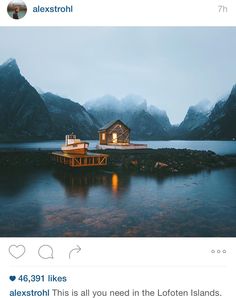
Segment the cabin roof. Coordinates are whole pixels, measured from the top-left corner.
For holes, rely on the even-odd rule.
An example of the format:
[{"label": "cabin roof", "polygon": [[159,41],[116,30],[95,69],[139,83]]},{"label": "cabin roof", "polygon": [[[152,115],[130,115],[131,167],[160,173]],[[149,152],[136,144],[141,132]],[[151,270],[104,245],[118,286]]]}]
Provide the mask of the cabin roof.
[{"label": "cabin roof", "polygon": [[99,129],[99,131],[103,131],[106,130],[116,123],[119,122],[120,123],[130,130],[127,125],[126,125],[120,120],[114,120],[109,122]]}]

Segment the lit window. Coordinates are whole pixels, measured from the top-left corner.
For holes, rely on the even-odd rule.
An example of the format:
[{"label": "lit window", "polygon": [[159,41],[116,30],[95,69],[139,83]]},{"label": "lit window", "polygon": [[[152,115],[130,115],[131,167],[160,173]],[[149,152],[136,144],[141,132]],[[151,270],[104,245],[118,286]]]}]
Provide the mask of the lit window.
[{"label": "lit window", "polygon": [[113,143],[117,143],[117,133],[112,133],[112,141]]},{"label": "lit window", "polygon": [[102,140],[104,141],[106,138],[106,134],[104,133],[102,133]]}]

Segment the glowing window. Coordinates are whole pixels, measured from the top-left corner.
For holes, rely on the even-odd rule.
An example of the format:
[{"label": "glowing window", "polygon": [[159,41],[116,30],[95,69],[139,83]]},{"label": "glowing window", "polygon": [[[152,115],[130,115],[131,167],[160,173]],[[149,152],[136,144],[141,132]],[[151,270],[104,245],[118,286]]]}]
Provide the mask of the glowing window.
[{"label": "glowing window", "polygon": [[117,143],[117,133],[112,133],[112,139],[113,143]]}]

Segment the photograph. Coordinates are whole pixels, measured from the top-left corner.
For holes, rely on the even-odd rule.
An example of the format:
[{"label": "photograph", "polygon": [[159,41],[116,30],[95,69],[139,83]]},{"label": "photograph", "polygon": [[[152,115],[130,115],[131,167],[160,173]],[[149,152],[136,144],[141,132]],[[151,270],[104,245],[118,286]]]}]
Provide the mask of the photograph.
[{"label": "photograph", "polygon": [[27,11],[27,7],[25,3],[23,1],[19,0],[13,0],[8,4],[7,9],[8,15],[15,20],[21,19],[22,18],[26,15]]},{"label": "photograph", "polygon": [[[236,27],[90,27],[0,27],[1,40],[8,40],[1,45],[0,54],[0,237],[236,237],[236,64],[235,60],[236,46]],[[22,18],[28,9],[21,1],[12,1],[8,7],[8,13],[14,19]]]}]

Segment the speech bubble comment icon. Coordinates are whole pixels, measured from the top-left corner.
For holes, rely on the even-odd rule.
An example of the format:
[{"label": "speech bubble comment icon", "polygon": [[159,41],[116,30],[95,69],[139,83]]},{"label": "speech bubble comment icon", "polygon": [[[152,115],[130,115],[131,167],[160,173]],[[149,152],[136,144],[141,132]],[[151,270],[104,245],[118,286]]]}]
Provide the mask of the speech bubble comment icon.
[{"label": "speech bubble comment icon", "polygon": [[43,259],[53,259],[53,248],[49,245],[43,245],[39,248],[38,252],[39,256]]}]

